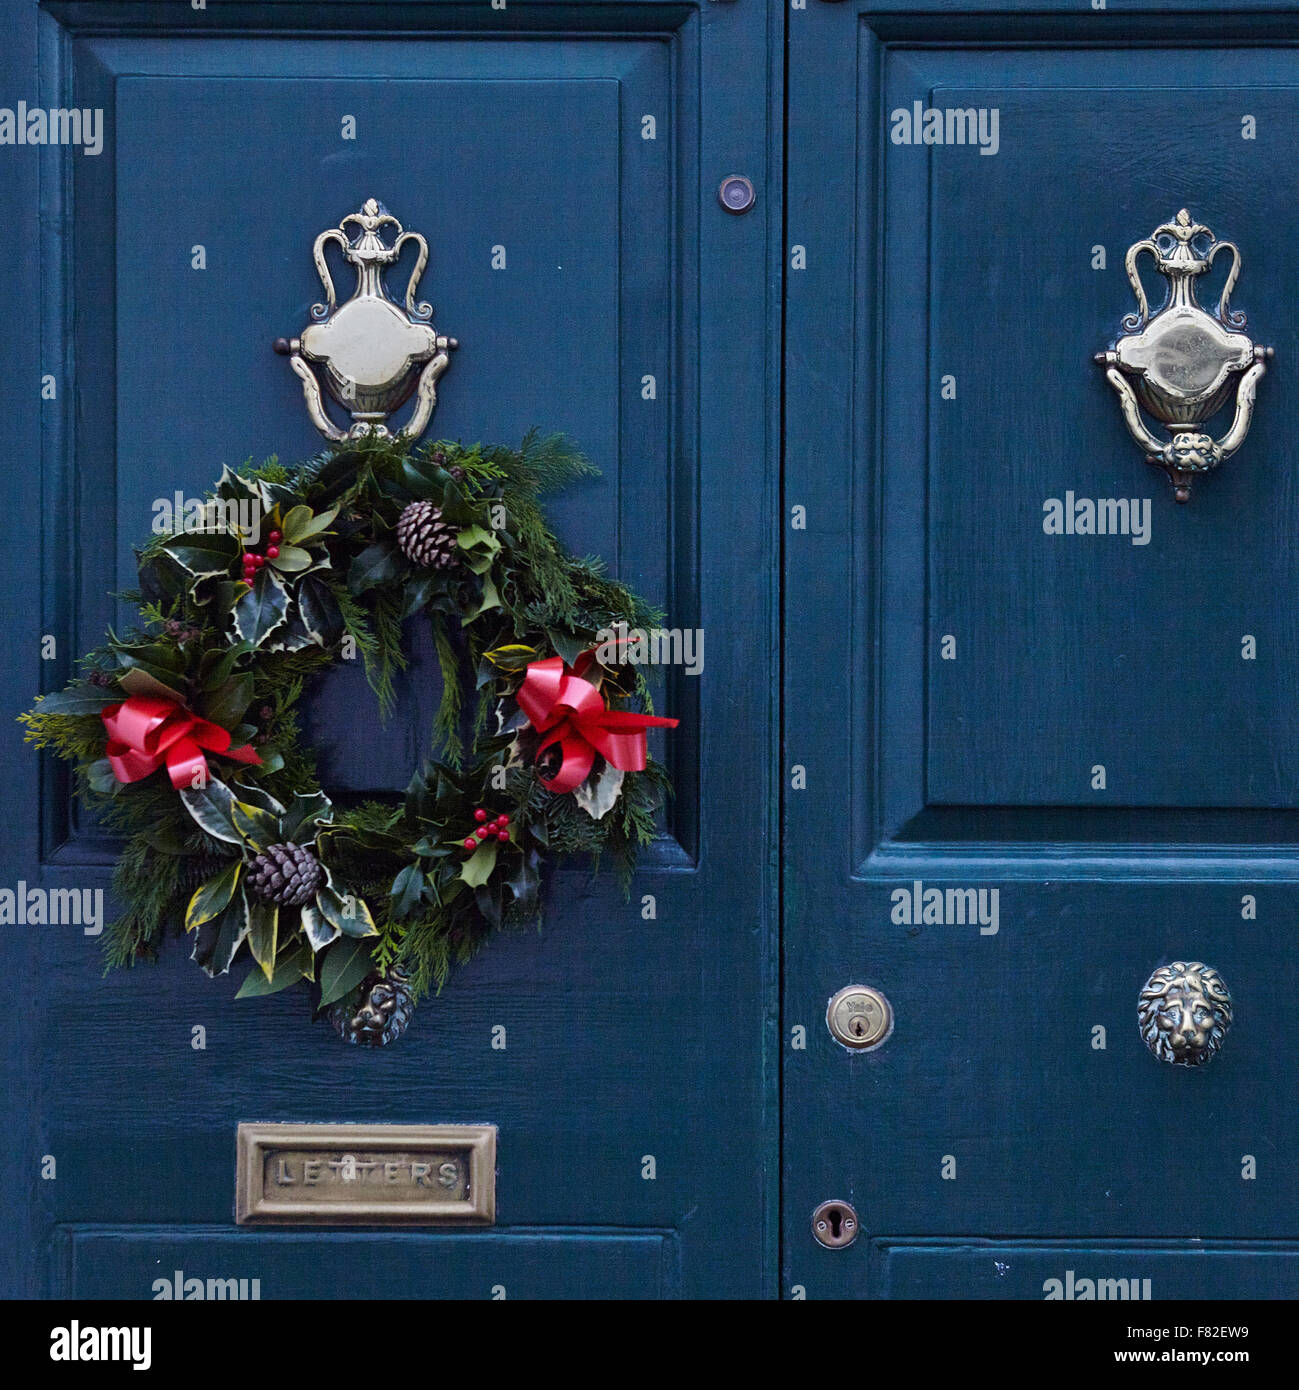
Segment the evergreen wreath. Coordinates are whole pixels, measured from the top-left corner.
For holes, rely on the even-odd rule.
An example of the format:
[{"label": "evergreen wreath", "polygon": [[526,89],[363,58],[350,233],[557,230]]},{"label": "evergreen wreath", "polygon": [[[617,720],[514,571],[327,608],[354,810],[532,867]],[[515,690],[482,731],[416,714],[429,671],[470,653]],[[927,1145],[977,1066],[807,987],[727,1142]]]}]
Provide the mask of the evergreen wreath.
[{"label": "evergreen wreath", "polygon": [[[77,795],[126,839],[113,882],[125,910],[106,935],[107,968],[155,957],[171,925],[191,935],[192,957],[211,978],[252,961],[236,997],[264,996],[306,981],[316,1007],[348,1042],[379,1045],[401,1034],[419,997],[442,986],[453,963],[466,961],[494,929],[540,917],[542,864],[568,854],[610,855],[627,891],[638,848],[651,840],[668,777],[646,753],[645,728],[678,722],[654,716],[647,683],[616,634],[655,626],[663,617],[591,559],[569,558],[546,523],[538,496],[598,471],[560,438],[532,435],[516,450],[441,442],[423,446],[372,433],[290,468],[272,459],[224,472],[200,510],[137,551],[139,625],[82,658],[83,675],[21,716],[29,740],[73,763]],[[444,687],[432,734],[435,755],[415,773],[402,802],[335,807],[317,782],[313,753],[300,739],[296,708],[307,680],[341,658],[360,655],[382,715],[392,710],[405,621],[419,615],[430,623]]]}]

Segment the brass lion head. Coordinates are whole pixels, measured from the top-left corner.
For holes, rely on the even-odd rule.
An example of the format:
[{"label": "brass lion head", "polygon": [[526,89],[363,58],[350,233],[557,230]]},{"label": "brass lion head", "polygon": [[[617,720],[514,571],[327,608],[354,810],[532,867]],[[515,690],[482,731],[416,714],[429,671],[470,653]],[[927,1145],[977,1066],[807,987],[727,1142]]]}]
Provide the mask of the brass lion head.
[{"label": "brass lion head", "polygon": [[1154,971],[1141,992],[1139,1002],[1139,1026],[1146,1045],[1157,1058],[1175,1065],[1196,1066],[1209,1062],[1217,1053],[1232,1021],[1232,1003],[1227,987],[1215,970],[1199,962],[1175,961]]}]

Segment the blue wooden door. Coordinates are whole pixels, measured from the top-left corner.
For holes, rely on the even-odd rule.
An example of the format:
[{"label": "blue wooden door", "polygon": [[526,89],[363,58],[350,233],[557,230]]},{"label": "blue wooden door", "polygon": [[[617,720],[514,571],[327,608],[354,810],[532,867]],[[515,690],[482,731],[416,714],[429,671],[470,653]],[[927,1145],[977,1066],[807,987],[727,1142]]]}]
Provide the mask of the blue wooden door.
[{"label": "blue wooden door", "polygon": [[[982,5],[925,0],[867,5],[813,0],[790,15],[785,526],[785,1293],[903,1298],[1293,1297],[1299,1289],[1299,1207],[1288,1157],[1298,1139],[1285,1025],[1294,991],[1299,778],[1293,446],[1287,403],[1299,359],[1291,249],[1297,226],[1290,149],[1299,103],[1282,5],[1236,6],[1230,28],[1197,6]],[[1182,208],[1242,249],[1244,269],[1234,294],[1258,340],[1276,347],[1247,444],[1179,506],[1163,474],[1142,461],[1094,357],[1133,308],[1123,253]],[[1178,960],[1210,964],[1230,988],[1236,1020],[1212,1063],[1188,1068],[1157,1062],[1138,1034],[1137,995],[1155,968]],[[893,1008],[893,1035],[870,1052],[841,1047],[825,1026],[827,999],[850,983],[877,988]],[[1129,499],[1128,530],[1050,526],[1053,512],[1084,500]],[[811,1213],[828,1198],[855,1208],[860,1238],[831,1250],[815,1241]]]},{"label": "blue wooden door", "polygon": [[[34,689],[55,690],[122,611],[112,595],[133,582],[132,545],[148,535],[154,499],[200,495],[228,462],[317,450],[298,385],[270,343],[301,328],[318,293],[311,240],[371,196],[386,202],[433,246],[422,291],[461,346],[441,389],[431,437],[515,443],[532,426],[565,431],[603,469],[600,479],[550,501],[560,535],[709,639],[704,673],[665,670],[657,699],[683,722],[659,747],[678,791],[629,897],[580,868],[555,875],[543,930],[502,936],[420,1008],[406,1038],[381,1052],[345,1048],[290,995],[235,1003],[236,981],[208,982],[177,940],[157,963],[102,976],[99,942],[76,927],[0,931],[8,978],[30,1007],[6,1011],[7,1290],[147,1299],[159,1274],[260,1280],[261,1297],[761,1296],[775,1291],[775,1083],[762,1058],[773,994],[774,674],[774,481],[781,172],[778,7],[618,1],[607,5],[49,3],[5,0],[4,92],[10,104],[102,112],[102,148],[0,145],[12,246],[0,343],[10,427],[4,483],[13,556],[5,575],[5,707],[16,715]],[[236,1124],[272,1120],[498,1126],[497,1226],[485,1232],[248,1231],[232,1223]],[[309,727],[327,787],[346,795],[396,793],[428,746],[437,664],[415,635],[394,719],[381,727],[362,679],[342,669],[313,692]],[[3,884],[107,890],[117,846],[76,810],[59,769],[43,763],[5,723]],[[752,179],[757,206],[737,217],[719,205],[718,184],[737,172]]]}]

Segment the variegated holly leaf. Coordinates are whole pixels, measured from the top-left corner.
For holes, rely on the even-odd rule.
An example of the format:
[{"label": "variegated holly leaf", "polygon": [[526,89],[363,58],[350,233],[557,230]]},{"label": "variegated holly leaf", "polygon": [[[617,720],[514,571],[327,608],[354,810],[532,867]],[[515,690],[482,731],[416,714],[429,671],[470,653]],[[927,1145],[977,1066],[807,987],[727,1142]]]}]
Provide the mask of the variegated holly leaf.
[{"label": "variegated holly leaf", "polygon": [[179,795],[190,815],[203,830],[216,838],[235,844],[243,844],[243,837],[235,825],[232,814],[234,797],[229,787],[216,778],[210,778],[205,786],[198,788],[185,788],[180,790]]},{"label": "variegated holly leaf", "polygon": [[215,917],[227,907],[237,888],[244,864],[237,858],[220,874],[200,885],[191,898],[185,914],[185,930],[190,932]]},{"label": "variegated holly leaf", "polygon": [[214,977],[227,972],[236,953],[247,937],[250,929],[249,906],[244,892],[241,888],[235,893],[222,911],[196,929],[192,957],[210,977]]},{"label": "variegated holly leaf", "polygon": [[312,904],[305,904],[301,909],[301,918],[302,928],[313,953],[318,953],[341,936],[341,929],[327,917],[320,907],[320,892],[318,892],[316,902]]},{"label": "variegated holly leaf", "polygon": [[248,939],[250,952],[269,982],[272,977],[277,953],[278,937],[279,907],[273,903],[254,901],[250,902]]},{"label": "variegated holly leaf", "polygon": [[289,603],[289,595],[281,579],[268,567],[257,572],[252,585],[237,601],[234,608],[235,628],[238,637],[250,643],[253,648],[259,647],[285,621]]},{"label": "variegated holly leaf", "polygon": [[598,772],[594,772],[573,792],[574,800],[592,819],[600,820],[614,807],[620,794],[624,778],[624,772],[606,763]]}]

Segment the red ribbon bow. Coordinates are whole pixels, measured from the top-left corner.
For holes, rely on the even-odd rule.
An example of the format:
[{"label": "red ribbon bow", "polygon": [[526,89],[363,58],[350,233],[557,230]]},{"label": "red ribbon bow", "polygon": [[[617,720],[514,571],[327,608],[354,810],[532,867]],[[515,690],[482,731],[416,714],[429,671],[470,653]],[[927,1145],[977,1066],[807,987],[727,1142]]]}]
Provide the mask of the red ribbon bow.
[{"label": "red ribbon bow", "polygon": [[203,750],[221,753],[243,763],[260,764],[260,756],[249,746],[231,749],[231,734],[220,726],[197,717],[175,702],[158,697],[131,696],[124,702],[104,707],[101,717],[109,736],[106,753],[115,778],[124,784],[141,780],[165,762],[173,787],[179,790],[196,785],[194,775],[200,768],[206,780],[207,765]]},{"label": "red ribbon bow", "polygon": [[592,660],[594,648],[582,654],[573,668],[568,668],[558,656],[530,663],[516,698],[520,708],[542,738],[537,750],[539,756],[549,747],[558,743],[563,757],[554,777],[540,779],[547,788],[559,794],[571,792],[588,778],[597,751],[612,766],[623,771],[644,771],[647,759],[647,727],[677,727],[679,719],[608,710],[598,688],[581,676]]}]

